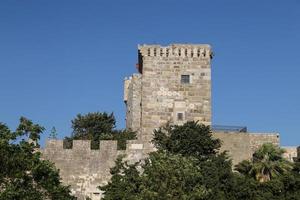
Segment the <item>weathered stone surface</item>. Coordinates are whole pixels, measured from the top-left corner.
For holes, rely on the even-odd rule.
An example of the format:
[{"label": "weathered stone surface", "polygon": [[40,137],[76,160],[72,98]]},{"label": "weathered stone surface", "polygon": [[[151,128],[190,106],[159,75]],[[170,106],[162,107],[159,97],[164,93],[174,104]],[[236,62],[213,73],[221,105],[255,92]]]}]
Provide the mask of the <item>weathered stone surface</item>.
[{"label": "weathered stone surface", "polygon": [[262,144],[267,143],[272,143],[276,145],[279,145],[279,134],[275,133],[246,133],[228,132],[224,133],[220,132],[217,132],[213,133],[214,137],[218,138],[222,140],[222,146],[220,150],[221,151],[228,151],[229,154],[234,166],[243,160],[247,160],[251,158],[253,154]]},{"label": "weathered stone surface", "polygon": [[[211,56],[211,49],[209,45],[174,44],[169,46],[164,47],[157,45],[147,45],[139,46],[139,61],[140,75],[134,75],[129,79],[125,80],[125,92],[127,111],[126,117],[127,123],[127,127],[138,131],[138,140],[142,142],[145,148],[152,152],[153,146],[148,142],[151,141],[154,129],[167,123],[180,124],[190,120],[199,120],[199,122],[211,125],[211,70],[210,66]],[[189,83],[182,83],[182,76],[189,76]],[[178,119],[179,114],[182,118]]]},{"label": "weathered stone surface", "polygon": [[85,200],[86,196],[93,199],[99,199],[101,195],[101,191],[96,187],[105,184],[110,180],[110,168],[113,166],[116,159],[119,155],[126,155],[125,159],[131,162],[136,162],[146,157],[146,155],[141,147],[143,147],[143,144],[139,144],[138,141],[133,140],[127,142],[127,149],[122,151],[117,150],[117,141],[100,141],[100,150],[90,150],[90,141],[84,140],[73,140],[73,149],[63,149],[63,142],[60,140],[48,140],[46,144],[46,148],[41,150],[44,159],[48,159],[55,163],[56,167],[60,170],[60,174],[64,183],[67,185],[71,185],[72,193],[77,196],[79,200]]}]

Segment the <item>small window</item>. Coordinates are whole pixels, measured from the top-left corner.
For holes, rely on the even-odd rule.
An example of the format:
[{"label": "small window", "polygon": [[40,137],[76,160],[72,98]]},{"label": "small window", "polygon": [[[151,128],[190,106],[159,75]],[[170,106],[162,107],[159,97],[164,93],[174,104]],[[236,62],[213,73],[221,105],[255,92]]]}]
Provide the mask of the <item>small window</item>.
[{"label": "small window", "polygon": [[181,75],[181,83],[184,84],[189,84],[190,82],[190,75]]},{"label": "small window", "polygon": [[179,121],[183,121],[183,113],[177,113],[177,120]]}]

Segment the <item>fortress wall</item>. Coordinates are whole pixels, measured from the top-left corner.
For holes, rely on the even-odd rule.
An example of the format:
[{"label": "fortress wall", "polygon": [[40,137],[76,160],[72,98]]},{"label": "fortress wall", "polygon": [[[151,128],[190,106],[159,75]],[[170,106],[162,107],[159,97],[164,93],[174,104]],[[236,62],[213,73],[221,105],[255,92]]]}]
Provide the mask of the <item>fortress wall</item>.
[{"label": "fortress wall", "polygon": [[49,160],[54,163],[56,167],[60,170],[60,174],[65,185],[71,185],[71,189],[73,194],[78,197],[78,200],[85,200],[85,197],[89,196],[90,198],[99,200],[102,192],[97,187],[102,184],[102,185],[107,183],[111,177],[110,172],[110,168],[114,166],[116,158],[120,155],[125,154],[126,158],[125,159],[132,163],[140,160],[145,157],[143,150],[143,144],[139,144],[137,140],[128,141],[127,149],[122,151],[117,150],[117,141],[108,141],[110,140],[100,141],[100,149],[96,150],[90,150],[90,141],[86,140],[73,140],[73,149],[63,149],[63,140],[48,140],[45,149],[41,149],[42,157]]},{"label": "fortress wall", "polygon": [[233,165],[237,164],[243,160],[248,159],[251,157],[250,148],[250,138],[249,134],[245,133],[241,133],[231,132],[227,133],[223,132],[216,132],[212,135],[217,138],[218,138],[222,141],[222,145],[220,151],[228,151],[228,153],[231,159],[233,159]]},{"label": "fortress wall", "polygon": [[250,152],[254,153],[262,144],[266,143],[270,143],[274,144],[278,146],[280,146],[280,141],[279,134],[277,133],[251,133],[250,136]]},{"label": "fortress wall", "polygon": [[[78,200],[85,200],[85,197],[89,196],[90,198],[99,200],[101,196],[101,191],[97,189],[97,186],[106,184],[110,179],[110,168],[114,166],[116,158],[120,155],[125,155],[124,159],[130,163],[135,163],[147,157],[149,151],[155,151],[155,148],[151,149],[145,148],[146,145],[138,140],[133,140],[127,141],[126,150],[117,150],[117,141],[110,141],[108,140],[100,141],[100,149],[96,150],[90,150],[90,141],[86,140],[73,140],[73,149],[63,149],[63,140],[48,140],[45,149],[41,149],[42,157],[49,160],[54,163],[59,170],[63,182],[67,185],[71,185],[71,190],[78,198]],[[279,144],[279,139],[276,134],[269,134],[265,135],[259,134],[228,132],[214,132],[213,136],[222,140],[222,144],[221,151],[227,151],[232,159],[234,165],[246,159],[250,159],[255,149],[256,149],[265,142],[271,142],[275,144]],[[297,151],[293,147],[292,152]]]},{"label": "fortress wall", "polygon": [[226,132],[217,132],[213,133],[214,137],[218,138],[222,140],[222,146],[220,150],[223,151],[227,150],[230,156],[233,160],[233,165],[237,164],[243,160],[247,160],[251,158],[253,154],[262,144],[267,143],[272,143],[276,145],[279,145],[279,135],[275,133],[246,133]]}]

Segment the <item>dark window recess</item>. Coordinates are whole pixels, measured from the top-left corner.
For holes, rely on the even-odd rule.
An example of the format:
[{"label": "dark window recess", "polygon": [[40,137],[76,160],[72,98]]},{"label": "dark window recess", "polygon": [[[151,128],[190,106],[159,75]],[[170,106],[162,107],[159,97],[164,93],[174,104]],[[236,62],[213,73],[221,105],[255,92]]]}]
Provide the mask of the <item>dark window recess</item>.
[{"label": "dark window recess", "polygon": [[181,75],[181,83],[184,84],[189,84],[190,82],[190,75]]},{"label": "dark window recess", "polygon": [[183,121],[183,113],[177,113],[177,120],[179,121]]}]

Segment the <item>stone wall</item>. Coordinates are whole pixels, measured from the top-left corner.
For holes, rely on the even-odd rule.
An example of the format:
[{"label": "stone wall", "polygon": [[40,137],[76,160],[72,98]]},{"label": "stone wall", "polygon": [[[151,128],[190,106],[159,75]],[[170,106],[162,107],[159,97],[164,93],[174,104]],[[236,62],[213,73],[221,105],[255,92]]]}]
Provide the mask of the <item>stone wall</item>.
[{"label": "stone wall", "polygon": [[124,100],[126,107],[126,128],[137,132],[138,136],[138,138],[142,137],[139,135],[140,131],[141,121],[141,74],[134,74],[130,77],[125,79],[124,88]]},{"label": "stone wall", "polygon": [[[139,46],[139,70],[141,74],[141,88],[137,87],[139,89],[141,96],[136,95],[130,100],[130,89],[127,89],[127,109],[132,108],[130,112],[136,113],[140,112],[140,130],[137,138],[144,143],[149,150],[153,148],[149,142],[152,138],[152,134],[154,129],[168,123],[181,124],[189,120],[197,120],[202,123],[210,125],[211,121],[211,71],[210,64],[212,52],[209,45],[193,45],[176,44],[164,47],[157,45],[147,45]],[[132,114],[127,114],[128,128],[132,128]],[[188,76],[189,83],[182,83],[182,75]],[[125,82],[125,85],[133,85],[133,77],[130,84]],[[133,104],[141,106],[134,106],[130,107]],[[177,117],[181,115],[181,120]]]},{"label": "stone wall", "polygon": [[[93,200],[99,200],[101,193],[97,186],[106,184],[110,179],[110,168],[113,167],[116,159],[120,155],[125,155],[125,160],[134,163],[147,157],[149,152],[149,148],[145,148],[144,144],[137,140],[127,141],[126,150],[117,150],[117,141],[100,141],[100,150],[91,150],[90,145],[90,141],[86,140],[73,140],[73,149],[63,149],[63,140],[47,140],[45,149],[40,150],[44,159],[47,159],[54,163],[56,167],[60,170],[60,174],[65,185],[71,185],[72,193],[80,200],[85,200],[86,197],[90,197]],[[233,161],[234,165],[245,159],[250,159],[253,153],[261,144],[270,142],[278,145],[279,141],[278,134],[270,134],[264,135],[260,134],[238,133],[234,132],[230,133],[224,133],[218,132],[213,134],[213,136],[222,140],[222,146],[221,151],[228,151],[230,157]],[[151,149],[151,151],[155,151],[155,149]]]},{"label": "stone wall", "polygon": [[279,146],[279,134],[275,133],[248,133],[226,132],[216,132],[212,134],[215,135],[213,136],[222,140],[222,144],[221,151],[228,151],[229,154],[232,160],[234,165],[237,164],[243,160],[249,160],[252,156],[256,149],[257,150],[262,144],[267,143],[272,143]]},{"label": "stone wall", "polygon": [[60,174],[65,185],[71,185],[72,193],[80,200],[85,200],[87,196],[93,199],[91,200],[99,200],[101,196],[101,191],[96,187],[105,184],[110,180],[110,168],[114,165],[116,158],[120,155],[126,155],[125,159],[131,162],[136,162],[146,157],[146,155],[143,150],[143,145],[134,140],[128,141],[126,150],[117,150],[117,141],[100,141],[100,149],[96,150],[91,150],[90,145],[90,141],[86,140],[73,140],[73,149],[63,149],[63,140],[47,140],[45,149],[41,149],[43,158],[54,162],[56,167],[60,170]]}]

